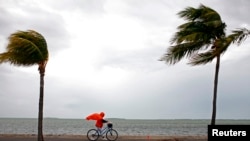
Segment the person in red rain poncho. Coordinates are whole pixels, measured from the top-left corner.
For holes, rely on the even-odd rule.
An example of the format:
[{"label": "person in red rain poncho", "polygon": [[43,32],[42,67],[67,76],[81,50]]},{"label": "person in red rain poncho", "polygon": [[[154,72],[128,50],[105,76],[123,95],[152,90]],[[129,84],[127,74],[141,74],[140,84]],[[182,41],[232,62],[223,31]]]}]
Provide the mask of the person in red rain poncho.
[{"label": "person in red rain poncho", "polygon": [[91,114],[85,118],[88,120],[96,120],[95,126],[96,126],[99,132],[100,133],[101,133],[103,125],[103,123],[108,123],[108,121],[103,119],[105,115],[105,113],[103,112],[99,112],[101,113],[95,113]]},{"label": "person in red rain poncho", "polygon": [[98,129],[100,132],[103,126],[103,123],[107,123],[108,121],[103,119],[105,115],[105,113],[104,112],[100,112],[100,116],[103,118],[96,120],[96,124],[95,125]]}]

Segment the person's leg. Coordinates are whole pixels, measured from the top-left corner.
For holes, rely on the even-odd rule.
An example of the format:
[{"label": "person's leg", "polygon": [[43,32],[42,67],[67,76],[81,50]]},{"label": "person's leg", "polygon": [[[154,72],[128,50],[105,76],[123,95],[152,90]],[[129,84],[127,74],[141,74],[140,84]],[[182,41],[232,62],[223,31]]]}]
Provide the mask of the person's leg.
[{"label": "person's leg", "polygon": [[102,133],[102,128],[97,128],[99,133],[100,136]]}]

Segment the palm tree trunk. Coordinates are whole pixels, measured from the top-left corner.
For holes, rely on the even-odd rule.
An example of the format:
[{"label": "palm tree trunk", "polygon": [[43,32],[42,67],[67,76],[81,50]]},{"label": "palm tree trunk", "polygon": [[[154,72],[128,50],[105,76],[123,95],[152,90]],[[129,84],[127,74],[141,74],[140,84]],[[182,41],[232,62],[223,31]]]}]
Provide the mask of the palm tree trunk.
[{"label": "palm tree trunk", "polygon": [[219,73],[220,63],[220,53],[217,57],[216,61],[215,76],[214,81],[214,85],[213,100],[213,105],[212,114],[211,125],[215,125],[216,117],[216,104],[217,106],[216,102],[217,100],[217,96],[218,80]]},{"label": "palm tree trunk", "polygon": [[38,141],[44,141],[43,134],[43,107],[44,91],[44,71],[41,71],[40,69],[40,94],[39,103],[39,107],[38,122]]}]

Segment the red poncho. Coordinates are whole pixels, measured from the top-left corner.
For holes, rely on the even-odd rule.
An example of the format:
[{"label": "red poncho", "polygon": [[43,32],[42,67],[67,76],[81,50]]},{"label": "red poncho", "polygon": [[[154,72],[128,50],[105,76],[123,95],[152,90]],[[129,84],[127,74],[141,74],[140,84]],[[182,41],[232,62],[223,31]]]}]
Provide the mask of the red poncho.
[{"label": "red poncho", "polygon": [[103,126],[103,121],[105,121],[103,118],[105,114],[102,112],[100,113],[93,113],[87,116],[86,119],[87,120],[96,120],[96,122],[95,126],[99,128],[102,128]]}]

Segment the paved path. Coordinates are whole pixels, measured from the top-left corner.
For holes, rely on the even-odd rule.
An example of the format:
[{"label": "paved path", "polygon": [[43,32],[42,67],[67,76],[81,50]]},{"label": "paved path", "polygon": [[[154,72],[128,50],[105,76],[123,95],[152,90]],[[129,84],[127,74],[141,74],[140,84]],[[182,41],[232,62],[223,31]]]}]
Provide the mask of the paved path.
[{"label": "paved path", "polygon": [[[61,138],[63,137],[44,137],[44,141],[89,141],[85,138],[72,138],[68,137],[70,138],[65,137]],[[37,141],[37,137],[0,137],[0,141]],[[138,141],[142,141],[145,139],[126,139],[118,138],[117,141],[131,141],[129,140]],[[104,139],[99,139],[99,141],[101,141]]]},{"label": "paved path", "polygon": [[[138,136],[120,136],[122,137],[118,137],[117,141],[207,141],[207,138],[203,136],[204,137],[194,136],[195,137],[189,136],[185,137],[181,136],[180,137],[170,136],[163,137],[159,136],[154,137]],[[44,137],[44,141],[88,141],[86,137],[84,136],[63,136],[57,135],[59,136],[46,136]],[[31,136],[9,135],[0,135],[0,141],[37,141],[37,136]],[[101,141],[104,139],[100,139],[97,141]]]}]

